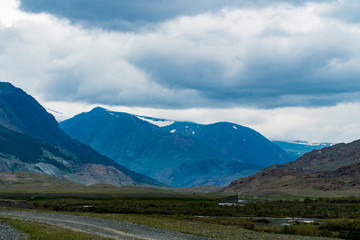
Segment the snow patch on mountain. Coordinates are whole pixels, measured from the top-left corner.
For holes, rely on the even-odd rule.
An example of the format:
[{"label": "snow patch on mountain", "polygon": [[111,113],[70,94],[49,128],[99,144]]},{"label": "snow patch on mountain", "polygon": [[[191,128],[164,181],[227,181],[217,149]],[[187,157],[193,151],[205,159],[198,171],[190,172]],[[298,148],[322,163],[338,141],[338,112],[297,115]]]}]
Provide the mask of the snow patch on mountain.
[{"label": "snow patch on mountain", "polygon": [[323,143],[316,143],[305,141],[288,141],[286,142],[297,144],[312,146],[331,146],[335,144],[325,142]]},{"label": "snow patch on mountain", "polygon": [[174,133],[176,132],[176,129],[174,129],[169,132]]},{"label": "snow patch on mountain", "polygon": [[165,127],[173,124],[174,122],[175,124],[175,121],[165,120],[156,119],[152,118],[148,118],[139,116],[136,116],[137,118],[141,120],[146,121],[154,125],[161,127]]}]

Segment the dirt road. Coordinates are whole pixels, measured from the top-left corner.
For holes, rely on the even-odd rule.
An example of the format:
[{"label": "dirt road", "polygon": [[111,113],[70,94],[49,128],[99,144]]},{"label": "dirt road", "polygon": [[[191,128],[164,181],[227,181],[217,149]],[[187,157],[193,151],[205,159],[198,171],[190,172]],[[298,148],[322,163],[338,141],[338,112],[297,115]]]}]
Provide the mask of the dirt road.
[{"label": "dirt road", "polygon": [[127,222],[103,219],[83,216],[76,216],[63,214],[47,213],[32,211],[0,211],[0,216],[18,219],[45,223],[59,226],[65,228],[71,229],[71,230],[84,232],[96,235],[115,239],[130,240],[184,240],[207,240],[210,238],[207,238],[189,235],[173,231],[162,229],[153,228],[145,226]]}]

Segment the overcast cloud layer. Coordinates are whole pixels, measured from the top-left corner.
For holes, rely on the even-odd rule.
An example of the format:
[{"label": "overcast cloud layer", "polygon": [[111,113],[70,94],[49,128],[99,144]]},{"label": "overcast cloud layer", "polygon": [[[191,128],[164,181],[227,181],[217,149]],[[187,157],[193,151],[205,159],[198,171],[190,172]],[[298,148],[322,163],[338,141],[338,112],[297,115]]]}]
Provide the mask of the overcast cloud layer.
[{"label": "overcast cloud layer", "polygon": [[[103,1],[97,0],[64,0],[60,1],[48,0],[22,0],[21,9],[35,13],[48,12],[57,16],[66,18],[76,24],[81,24],[86,27],[92,28],[97,27],[111,30],[132,31],[140,31],[145,27],[151,27],[152,24],[156,24],[182,16],[190,16],[203,13],[215,13],[224,8],[243,8],[254,9],[266,7],[284,2],[290,3],[296,5],[305,4],[307,0],[289,0],[285,1],[269,0],[198,0],[138,0],[134,1],[120,0],[107,0]],[[317,2],[326,2],[326,0],[317,0]]]},{"label": "overcast cloud layer", "polygon": [[[0,81],[9,81],[45,102],[82,102],[86,104],[97,104],[134,107],[147,107],[153,109],[226,108],[281,109],[285,112],[291,107],[308,108],[328,106],[344,106],[348,103],[358,104],[360,95],[360,2],[356,0],[313,1],[240,1],[204,1],[196,0],[154,1],[146,0],[132,1],[108,0],[104,1],[66,0],[61,1],[35,0],[24,0],[23,5],[17,0],[1,0],[0,5]],[[338,140],[350,140],[349,136]]]}]

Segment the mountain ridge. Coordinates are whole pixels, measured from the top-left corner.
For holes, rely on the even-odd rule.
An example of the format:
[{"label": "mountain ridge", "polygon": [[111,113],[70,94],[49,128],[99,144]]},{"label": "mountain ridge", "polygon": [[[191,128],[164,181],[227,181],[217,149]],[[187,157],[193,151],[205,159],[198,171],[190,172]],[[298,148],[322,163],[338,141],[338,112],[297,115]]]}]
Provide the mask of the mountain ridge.
[{"label": "mountain ridge", "polygon": [[[144,174],[171,185],[180,186],[226,185],[238,177],[250,174],[275,162],[281,163],[291,159],[286,152],[252,129],[235,124],[226,122],[207,125],[188,122],[179,122],[112,111],[97,107],[86,113],[82,113],[60,123],[61,128],[72,137],[88,144],[101,153],[106,155],[115,160],[120,164],[140,173]],[[258,147],[265,149],[267,153],[258,152]],[[253,155],[257,157],[257,161],[252,157]],[[159,127],[156,122],[161,123]]]},{"label": "mountain ridge", "polygon": [[276,164],[262,170],[248,177],[238,179],[234,181],[222,190],[226,192],[237,192],[243,195],[258,193],[256,194],[268,194],[272,192],[277,192],[288,193],[295,190],[312,191],[317,191],[318,193],[325,193],[331,191],[356,191],[360,190],[360,181],[358,180],[360,176],[360,139],[349,143],[340,143],[335,145],[312,151],[304,155],[293,162],[289,162],[279,165]]},{"label": "mountain ridge", "polygon": [[[20,171],[41,172],[86,184],[107,183],[119,186],[124,185],[141,185],[162,186],[164,185],[146,176],[134,172],[116,163],[111,159],[96,152],[91,147],[71,138],[62,131],[59,126],[54,117],[50,114],[31,96],[22,90],[13,86],[12,83],[0,82],[0,171]],[[95,170],[102,167],[102,172],[107,171],[111,173],[111,177],[104,178],[100,173],[97,175]]]}]

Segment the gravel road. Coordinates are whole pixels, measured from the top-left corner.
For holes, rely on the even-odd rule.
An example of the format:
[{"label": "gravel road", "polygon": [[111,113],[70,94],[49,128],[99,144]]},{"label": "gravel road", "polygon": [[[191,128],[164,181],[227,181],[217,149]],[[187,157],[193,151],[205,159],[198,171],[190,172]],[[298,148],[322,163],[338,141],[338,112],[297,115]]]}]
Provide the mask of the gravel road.
[{"label": "gravel road", "polygon": [[[63,214],[47,213],[32,211],[0,211],[0,216],[18,219],[45,223],[59,226],[61,227],[105,237],[116,239],[129,240],[183,240],[209,240],[209,238],[194,236],[168,230],[153,228],[137,224],[120,221],[110,220],[90,217],[82,216],[76,216]],[[10,239],[18,239],[16,238],[7,238]]]},{"label": "gravel road", "polygon": [[20,233],[20,232],[10,227],[5,223],[1,220],[0,221],[0,240],[23,240],[24,238]]}]

